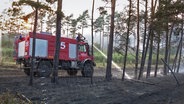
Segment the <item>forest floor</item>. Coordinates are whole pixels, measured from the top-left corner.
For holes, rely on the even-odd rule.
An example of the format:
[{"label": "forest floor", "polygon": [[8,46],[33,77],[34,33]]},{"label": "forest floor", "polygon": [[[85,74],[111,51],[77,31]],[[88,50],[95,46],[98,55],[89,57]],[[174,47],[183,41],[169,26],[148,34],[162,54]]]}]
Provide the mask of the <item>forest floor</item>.
[{"label": "forest floor", "polygon": [[42,78],[34,77],[33,86],[29,86],[29,77],[24,74],[23,70],[15,67],[4,67],[0,66],[0,95],[6,92],[17,93],[23,95],[27,98],[34,104],[183,104],[184,100],[184,74],[175,74],[178,80],[180,85],[177,85],[176,81],[172,75],[162,76],[156,77],[151,77],[147,79],[136,80],[130,79],[121,80],[121,72],[114,69],[112,70],[113,76],[112,81],[106,81],[104,76],[106,71],[102,68],[95,68],[93,80],[93,84],[91,84],[91,79],[82,77],[80,73],[76,76],[68,76],[65,71],[59,71],[59,84],[55,84],[51,83],[51,78]]}]

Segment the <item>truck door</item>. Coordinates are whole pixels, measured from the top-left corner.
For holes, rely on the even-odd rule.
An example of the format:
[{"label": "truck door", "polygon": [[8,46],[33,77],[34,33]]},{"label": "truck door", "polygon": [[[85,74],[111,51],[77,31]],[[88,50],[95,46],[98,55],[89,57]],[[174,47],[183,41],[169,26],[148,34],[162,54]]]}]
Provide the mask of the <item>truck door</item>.
[{"label": "truck door", "polygon": [[79,44],[78,47],[78,57],[80,61],[87,59],[89,56],[87,52],[86,45],[83,44]]}]

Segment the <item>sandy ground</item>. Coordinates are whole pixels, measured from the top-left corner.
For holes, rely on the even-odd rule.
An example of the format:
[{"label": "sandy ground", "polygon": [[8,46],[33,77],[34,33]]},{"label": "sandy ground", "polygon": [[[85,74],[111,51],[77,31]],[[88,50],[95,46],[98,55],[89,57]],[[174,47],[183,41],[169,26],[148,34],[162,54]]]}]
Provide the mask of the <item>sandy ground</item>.
[{"label": "sandy ground", "polygon": [[114,76],[111,81],[107,82],[104,77],[105,73],[105,70],[100,68],[95,69],[93,80],[93,84],[91,84],[91,79],[82,77],[80,73],[76,76],[71,77],[67,75],[65,71],[59,71],[59,83],[58,85],[51,83],[51,78],[41,78],[35,77],[33,82],[33,86],[28,86],[29,78],[23,72],[23,71],[17,68],[0,67],[0,93],[6,92],[7,90],[13,92],[17,92],[24,95],[34,103],[37,104],[184,104],[184,74],[175,74],[178,80],[180,85],[178,86],[175,80],[172,75],[162,77],[143,79],[139,81],[137,80],[127,80],[123,81],[119,78],[121,78],[121,72],[114,69],[112,71]]}]

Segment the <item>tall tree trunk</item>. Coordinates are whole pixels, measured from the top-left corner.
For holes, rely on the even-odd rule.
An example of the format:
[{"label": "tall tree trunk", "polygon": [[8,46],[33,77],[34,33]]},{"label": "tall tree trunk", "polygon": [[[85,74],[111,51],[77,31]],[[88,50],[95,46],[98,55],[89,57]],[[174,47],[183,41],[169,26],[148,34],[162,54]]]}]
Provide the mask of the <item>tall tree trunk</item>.
[{"label": "tall tree trunk", "polygon": [[173,23],[170,30],[168,43],[168,51],[169,49],[168,54],[168,64],[170,64],[170,54],[171,42],[172,35],[175,24],[176,23]]},{"label": "tall tree trunk", "polygon": [[182,12],[182,24],[181,29],[182,29],[181,34],[181,45],[180,49],[179,58],[177,70],[176,72],[179,73],[180,65],[182,53],[183,43],[183,33],[184,33],[183,29],[184,21],[183,22],[184,17],[183,16],[184,16]]},{"label": "tall tree trunk", "polygon": [[176,72],[176,67],[178,56],[179,53],[182,46],[182,36],[179,42],[179,45],[178,45],[176,53],[172,67],[173,72]]},{"label": "tall tree trunk", "polygon": [[102,32],[100,30],[100,49],[102,49]]},{"label": "tall tree trunk", "polygon": [[155,70],[154,77],[157,77],[157,73],[158,67],[159,56],[160,52],[159,53],[160,49],[160,30],[158,34],[157,45],[157,52],[156,61]]},{"label": "tall tree trunk", "polygon": [[[155,68],[154,77],[157,77],[158,65],[159,58],[160,50],[160,39],[161,41],[160,36],[161,38],[160,34],[161,36],[161,31],[159,29],[158,33],[157,46],[157,50],[156,63]],[[160,6],[161,2],[161,0],[158,1],[158,6]],[[156,6],[157,0],[155,2],[154,11]]]},{"label": "tall tree trunk", "polygon": [[[147,11],[148,6],[148,2],[149,1],[145,0],[146,3],[145,8],[145,15],[144,28],[144,33],[143,44],[143,48],[141,60],[141,64],[138,78],[139,79],[143,76],[144,64],[145,64],[146,54],[147,53],[146,50],[145,43],[146,45],[146,37],[147,33],[146,35],[147,29],[147,17],[148,9]],[[147,41],[150,41],[149,40],[149,36],[148,34]],[[150,42],[147,42],[148,43]]]},{"label": "tall tree trunk", "polygon": [[151,0],[151,22],[149,27],[151,28],[149,28],[150,34],[150,41],[149,54],[148,60],[147,73],[146,77],[148,77],[146,78],[150,77],[151,67],[152,63],[152,59],[153,47],[153,43],[154,39],[153,41],[154,36],[153,29],[153,23],[154,9],[154,2],[155,1]]},{"label": "tall tree trunk", "polygon": [[0,65],[2,61],[2,34],[0,29]]},{"label": "tall tree trunk", "polygon": [[69,27],[67,22],[67,38],[69,37],[68,30],[69,32]]},{"label": "tall tree trunk", "polygon": [[148,63],[147,70],[146,78],[150,77],[151,67],[152,63],[152,59],[153,47],[153,29],[152,31],[151,27],[149,31],[151,31],[150,34],[150,38],[149,51]]},{"label": "tall tree trunk", "polygon": [[[169,38],[169,34],[168,23],[168,19],[166,16],[166,39],[165,50],[165,54],[164,59],[165,63],[167,63],[168,63],[168,55],[169,49],[168,51],[169,48],[169,44],[168,46],[169,42],[168,44]],[[166,64],[164,64],[164,75],[167,75],[168,71],[168,69],[166,65]],[[166,12],[167,14],[168,4],[168,0],[166,0]]]},{"label": "tall tree trunk", "polygon": [[124,80],[125,74],[126,65],[127,59],[128,45],[129,36],[130,28],[130,24],[131,20],[130,22],[131,16],[132,2],[132,0],[129,0],[129,11],[128,24],[127,34],[126,39],[126,46],[124,58],[124,64],[123,71],[122,80]]},{"label": "tall tree trunk", "polygon": [[82,35],[85,35],[83,34],[84,28],[83,27],[81,28],[82,32],[81,30]]},{"label": "tall tree trunk", "polygon": [[137,0],[137,43],[136,56],[135,69],[134,77],[135,76],[134,78],[137,79],[137,73],[139,60],[139,40],[140,42],[139,35],[139,19],[140,21],[139,14],[139,0]]},{"label": "tall tree trunk", "polygon": [[[36,7],[35,14],[34,24],[33,33],[33,41],[32,45],[33,43],[32,48],[32,52],[31,63],[30,76],[29,85],[32,86],[33,84],[33,72],[35,65],[35,50],[36,38],[35,40],[36,36],[37,23],[38,17],[38,7]],[[37,0],[37,4],[39,1],[40,0]]]},{"label": "tall tree trunk", "polygon": [[94,12],[94,8],[95,0],[93,0],[92,7],[92,13],[91,26],[91,36],[92,42],[91,51],[93,57],[93,46],[94,42],[93,29],[94,23],[93,22]]},{"label": "tall tree trunk", "polygon": [[61,25],[62,11],[61,13],[62,7],[62,0],[58,0],[57,14],[56,27],[56,46],[54,58],[53,67],[53,73],[52,77],[51,82],[54,83],[58,84],[58,69],[59,59],[60,45],[61,31]]},{"label": "tall tree trunk", "polygon": [[[157,52],[156,61],[155,70],[154,77],[157,77],[158,66],[158,62],[160,53],[160,35],[161,35],[159,30],[158,34],[157,47]],[[159,0],[158,6],[159,5],[160,7],[160,1],[162,0]]]},{"label": "tall tree trunk", "polygon": [[102,28],[103,26],[102,37],[102,51],[104,51],[104,14],[103,16],[103,24]]},{"label": "tall tree trunk", "polygon": [[114,20],[115,8],[116,0],[111,0],[111,22],[110,35],[108,47],[107,63],[106,72],[106,80],[109,81],[111,80],[112,75],[111,71],[112,61],[113,45],[113,38],[114,34],[113,36],[114,32]]}]

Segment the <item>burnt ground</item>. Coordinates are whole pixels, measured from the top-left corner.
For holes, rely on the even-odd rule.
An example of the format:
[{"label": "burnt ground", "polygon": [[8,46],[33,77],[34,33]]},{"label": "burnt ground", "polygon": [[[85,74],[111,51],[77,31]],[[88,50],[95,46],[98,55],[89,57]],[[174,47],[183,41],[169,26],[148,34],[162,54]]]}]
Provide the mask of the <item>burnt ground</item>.
[{"label": "burnt ground", "polygon": [[50,78],[42,78],[34,77],[33,86],[28,85],[29,81],[29,77],[24,74],[23,71],[17,68],[9,67],[0,67],[0,94],[9,91],[13,93],[17,92],[18,93],[24,95],[34,103],[37,104],[41,104],[45,103],[50,104],[184,104],[184,74],[178,74],[175,76],[179,79],[180,86],[178,86],[175,80],[172,75],[162,77],[143,79],[139,81],[135,80],[127,80],[122,81],[120,72],[114,69],[112,71],[114,76],[110,82],[105,81],[104,74],[105,76],[105,70],[101,68],[95,69],[93,80],[93,84],[91,84],[91,79],[87,78],[81,77],[80,72],[77,76],[69,77],[65,71],[59,71],[59,84],[52,84]]}]

